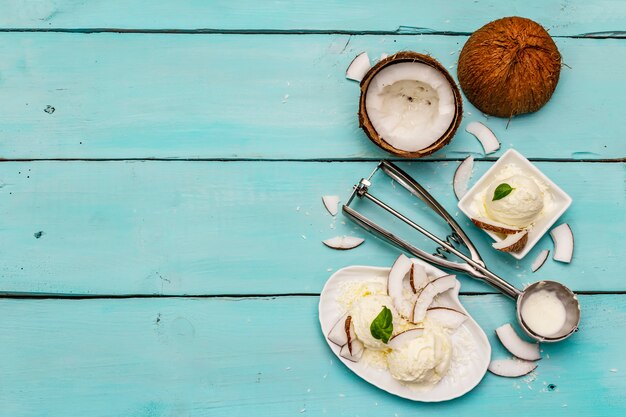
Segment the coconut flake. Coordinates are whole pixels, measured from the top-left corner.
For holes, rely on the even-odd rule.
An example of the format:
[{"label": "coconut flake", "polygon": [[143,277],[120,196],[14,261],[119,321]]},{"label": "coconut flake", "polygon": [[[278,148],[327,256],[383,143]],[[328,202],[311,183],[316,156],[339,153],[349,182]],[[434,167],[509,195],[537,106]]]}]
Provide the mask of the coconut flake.
[{"label": "coconut flake", "polygon": [[504,359],[502,360],[495,360],[491,361],[487,369],[494,374],[505,377],[520,377],[528,374],[538,367],[535,362],[513,359]]},{"label": "coconut flake", "polygon": [[470,156],[463,160],[456,170],[454,174],[453,181],[453,187],[456,198],[459,200],[466,194],[468,188],[468,184],[471,177],[472,172],[474,163],[474,156]]},{"label": "coconut flake", "polygon": [[364,346],[362,342],[357,339],[350,344],[346,344],[341,348],[340,352],[340,356],[344,358],[353,362],[358,362],[361,358],[363,354],[364,350]]},{"label": "coconut flake", "polygon": [[466,128],[467,132],[473,135],[478,139],[482,146],[486,155],[494,152],[500,149],[500,143],[495,135],[487,126],[480,122],[475,121],[468,124]]},{"label": "coconut flake", "polygon": [[412,323],[418,323],[424,320],[428,308],[432,303],[435,296],[452,288],[456,285],[457,280],[455,275],[446,275],[429,282],[419,294],[414,306],[412,318]]},{"label": "coconut flake", "polygon": [[324,195],[326,196],[322,196],[322,200],[325,207],[332,216],[333,216],[337,215],[338,211],[337,207],[340,200],[340,197],[335,195]]},{"label": "coconut flake", "polygon": [[550,231],[550,234],[553,240],[555,249],[554,248],[553,260],[570,264],[572,258],[574,247],[574,239],[572,231],[570,227],[567,223],[563,223]]},{"label": "coconut flake", "polygon": [[323,244],[333,249],[342,250],[349,250],[357,247],[363,243],[365,239],[356,237],[348,236],[336,236],[338,237],[331,238],[323,241]]},{"label": "coconut flake", "polygon": [[410,279],[410,284],[412,292],[415,294],[422,290],[426,286],[430,280],[424,267],[415,259],[411,259],[412,263]]},{"label": "coconut flake", "polygon": [[531,265],[531,268],[532,272],[535,272],[542,267],[549,255],[550,251],[548,250],[542,250],[538,255]]},{"label": "coconut flake", "polygon": [[412,305],[404,296],[404,287],[403,283],[406,276],[410,274],[413,264],[411,260],[402,253],[396,260],[390,270],[387,282],[387,293],[391,298],[395,308],[402,317],[410,317]]},{"label": "coconut flake", "polygon": [[359,82],[361,81],[364,76],[371,67],[370,60],[366,52],[362,52],[362,53],[356,56],[350,64],[346,71],[346,78]]},{"label": "coconut flake", "polygon": [[393,336],[388,342],[388,346],[393,349],[397,349],[408,342],[418,337],[422,336],[424,329],[422,328],[413,328],[415,329],[410,329],[399,333]]},{"label": "coconut flake", "polygon": [[532,343],[525,341],[519,337],[510,323],[508,323],[496,329],[496,333],[503,346],[512,354],[518,358],[525,360],[532,361],[541,359],[538,343]]},{"label": "coconut flake", "polygon": [[522,249],[526,244],[528,240],[528,231],[524,230],[518,233],[509,235],[504,239],[498,242],[493,243],[492,247],[498,250],[505,252],[516,252]]},{"label": "coconut flake", "polygon": [[471,218],[471,220],[475,225],[484,230],[496,232],[496,233],[507,234],[507,235],[519,233],[522,229],[516,229],[502,223],[496,222],[486,218],[477,216],[476,218]]},{"label": "coconut flake", "polygon": [[342,346],[348,343],[348,332],[346,332],[346,322],[349,316],[346,312],[338,321],[337,321],[330,331],[327,336],[328,340],[337,345]]},{"label": "coconut flake", "polygon": [[427,319],[437,323],[443,327],[454,330],[458,328],[468,318],[465,314],[457,310],[447,307],[432,307],[427,309],[427,313],[426,317]]}]

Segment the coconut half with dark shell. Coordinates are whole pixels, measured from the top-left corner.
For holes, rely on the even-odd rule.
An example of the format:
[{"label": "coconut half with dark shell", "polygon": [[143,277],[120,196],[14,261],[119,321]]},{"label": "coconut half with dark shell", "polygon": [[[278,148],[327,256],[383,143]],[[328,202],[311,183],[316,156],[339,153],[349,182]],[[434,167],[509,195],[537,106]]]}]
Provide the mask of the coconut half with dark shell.
[{"label": "coconut half with dark shell", "polygon": [[370,140],[383,149],[397,156],[409,158],[419,158],[437,151],[450,142],[460,124],[462,116],[462,100],[460,91],[452,77],[440,63],[430,56],[410,51],[403,51],[390,56],[380,61],[367,72],[361,82],[361,91],[359,107],[359,124]]},{"label": "coconut half with dark shell", "polygon": [[457,72],[459,83],[467,99],[482,112],[494,116],[508,118],[519,114],[535,112],[548,102],[556,88],[559,79],[561,67],[561,56],[554,41],[543,27],[532,20],[520,17],[506,17],[491,22],[480,28],[471,35],[460,53]]}]

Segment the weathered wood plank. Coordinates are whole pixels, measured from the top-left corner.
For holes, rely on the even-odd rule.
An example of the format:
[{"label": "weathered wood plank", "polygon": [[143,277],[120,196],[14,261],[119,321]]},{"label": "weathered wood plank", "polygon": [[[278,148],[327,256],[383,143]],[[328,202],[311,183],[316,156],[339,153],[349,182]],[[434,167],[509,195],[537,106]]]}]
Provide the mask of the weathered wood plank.
[{"label": "weathered wood plank", "polygon": [[[334,221],[322,206],[321,195],[338,194],[345,200],[353,184],[372,170],[376,163],[229,162],[132,162],[41,162],[0,164],[1,197],[0,230],[4,242],[0,255],[0,287],[1,291],[82,294],[257,294],[319,292],[331,271],[351,264],[390,266],[398,252],[354,226],[341,215]],[[421,162],[402,165],[431,191],[451,213],[456,215],[493,270],[517,285],[548,278],[561,280],[576,290],[626,290],[623,271],[626,196],[623,191],[624,163],[537,163],[538,167],[573,197],[574,203],[562,220],[571,223],[577,241],[573,264],[567,265],[549,260],[539,273],[531,274],[529,266],[539,250],[553,247],[547,235],[521,263],[491,248],[489,239],[458,212],[451,184],[456,162]],[[399,189],[395,190],[383,176],[376,183],[375,193],[420,220],[439,234],[447,230],[428,211],[421,210]],[[323,246],[321,240],[346,233],[365,237],[365,244],[353,251],[334,251]],[[466,277],[462,278],[463,291],[483,291],[489,288]],[[427,249],[434,250],[434,246],[414,233],[406,237]],[[479,162],[473,179],[477,179],[492,163]]]},{"label": "weathered wood plank", "polygon": [[[0,306],[0,376],[0,407],[5,415],[13,417],[48,415],[77,416],[260,416],[328,415],[335,416],[404,416],[425,413],[443,416],[527,415],[530,409],[535,416],[583,415],[588,416],[616,416],[625,414],[626,358],[621,349],[626,321],[626,306],[623,295],[581,296],[583,321],[579,332],[565,343],[543,345],[543,358],[538,365],[536,379],[505,379],[488,374],[475,390],[458,400],[437,404],[422,404],[399,399],[369,385],[355,376],[334,357],[324,342],[317,319],[317,297],[283,297],[276,299],[190,299],[68,300],[0,300]],[[462,297],[462,302],[490,336],[495,358],[505,357],[505,353],[493,335],[493,329],[513,318],[513,303],[500,295]]]},{"label": "weathered wood plank", "polygon": [[[158,35],[5,33],[0,35],[0,85],[5,99],[1,100],[0,157],[11,159],[32,158],[203,158],[344,159],[378,158],[386,155],[370,142],[357,126],[358,85],[343,78],[345,69],[357,52],[368,50],[374,59],[384,52],[411,49],[431,53],[449,67],[454,65],[465,37],[429,36],[405,36],[275,35],[255,36],[237,35]],[[620,68],[624,66],[626,43],[618,40],[557,39],[567,65],[552,101],[537,114],[515,118],[506,130],[507,120],[489,118],[487,122],[507,148],[513,146],[529,157],[591,159],[626,157],[626,145],[619,122],[626,88]],[[468,121],[486,119],[466,102],[464,121],[453,143],[433,156],[437,158],[456,158],[483,151],[475,138],[463,130]]]},{"label": "weathered wood plank", "polygon": [[105,2],[86,2],[78,0],[1,0],[0,28],[25,27],[47,29],[53,28],[200,29],[204,28],[234,30],[295,30],[392,31],[428,32],[432,31],[471,32],[490,20],[511,15],[525,16],[539,21],[555,35],[576,35],[592,32],[618,31],[626,28],[626,10],[623,2],[612,0],[590,2],[581,0],[551,1],[532,0],[514,4],[495,0],[476,1],[468,0],[437,4],[424,0],[408,2],[396,0],[378,3],[349,0],[338,2],[325,0],[313,2],[298,0],[264,3],[248,0],[233,3],[220,1],[188,0],[181,2],[155,0],[148,2],[137,0],[112,0]]}]

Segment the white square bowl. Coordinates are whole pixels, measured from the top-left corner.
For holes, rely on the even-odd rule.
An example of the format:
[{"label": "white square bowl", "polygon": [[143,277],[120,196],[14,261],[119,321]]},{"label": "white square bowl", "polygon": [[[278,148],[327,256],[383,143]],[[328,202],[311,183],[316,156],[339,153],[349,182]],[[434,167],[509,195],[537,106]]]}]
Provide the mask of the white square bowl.
[{"label": "white square bowl", "polygon": [[[518,152],[510,148],[493,165],[474,185],[464,196],[458,203],[459,209],[467,216],[471,219],[481,215],[481,213],[477,213],[472,206],[472,202],[476,196],[484,194],[489,186],[503,167],[509,164],[514,164],[519,167],[522,171],[527,171],[547,185],[548,189],[545,193],[550,193],[552,200],[552,204],[548,211],[536,221],[533,227],[529,229],[528,236],[528,241],[524,248],[518,252],[510,252],[510,255],[519,260],[525,256],[566,210],[572,204],[572,198],[553,182],[534,165]],[[490,231],[484,231],[496,241],[500,241],[503,239],[497,234]]]}]

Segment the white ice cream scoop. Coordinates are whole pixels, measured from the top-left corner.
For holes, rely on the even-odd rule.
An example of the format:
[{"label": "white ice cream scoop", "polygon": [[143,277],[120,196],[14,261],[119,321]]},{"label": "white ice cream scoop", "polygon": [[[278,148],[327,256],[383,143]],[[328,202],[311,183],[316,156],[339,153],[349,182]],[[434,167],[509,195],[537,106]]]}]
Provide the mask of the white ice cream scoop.
[{"label": "white ice cream scoop", "polygon": [[[489,217],[496,221],[512,226],[523,228],[533,222],[542,211],[544,206],[544,197],[543,193],[535,182],[530,178],[520,175],[515,175],[500,181],[494,181],[488,188],[484,197],[484,207]],[[503,197],[498,198],[497,189],[503,185],[511,188],[510,192]]]}]

